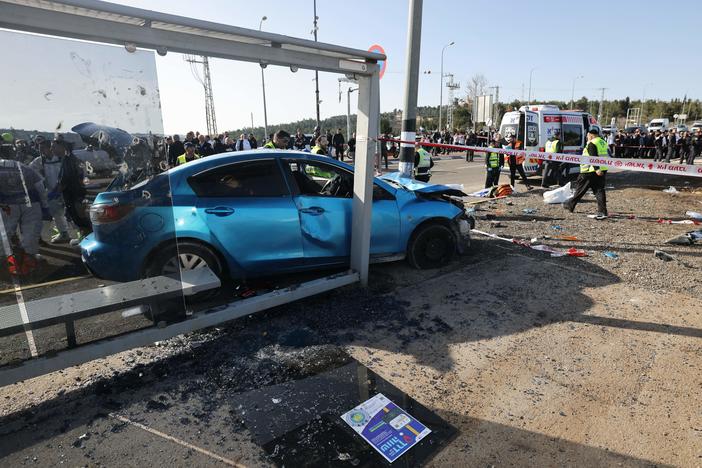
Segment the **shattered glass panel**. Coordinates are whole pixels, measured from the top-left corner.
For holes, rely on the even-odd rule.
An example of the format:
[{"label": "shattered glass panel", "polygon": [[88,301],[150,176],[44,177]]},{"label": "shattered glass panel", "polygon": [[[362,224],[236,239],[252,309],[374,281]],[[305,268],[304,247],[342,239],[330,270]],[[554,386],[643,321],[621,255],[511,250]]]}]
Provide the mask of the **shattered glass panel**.
[{"label": "shattered glass panel", "polygon": [[[432,432],[394,462],[392,466],[420,466],[426,462],[457,433],[455,428],[371,370],[338,349],[328,353],[319,353],[314,361],[316,368],[306,377],[256,389],[235,395],[231,402],[242,422],[251,433],[254,439],[279,466],[353,466],[369,467],[390,465],[387,461],[341,419],[342,415],[380,392],[405,411],[429,428]],[[306,358],[302,357],[298,360],[303,363]]]}]

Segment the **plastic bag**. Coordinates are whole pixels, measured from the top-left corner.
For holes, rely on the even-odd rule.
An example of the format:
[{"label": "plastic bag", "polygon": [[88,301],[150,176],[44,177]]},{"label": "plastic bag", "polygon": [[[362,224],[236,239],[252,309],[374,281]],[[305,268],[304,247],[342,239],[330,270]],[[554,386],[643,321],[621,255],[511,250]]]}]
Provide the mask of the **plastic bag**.
[{"label": "plastic bag", "polygon": [[544,198],[544,203],[549,204],[554,204],[563,203],[567,201],[572,198],[574,194],[571,188],[570,182],[564,186],[550,191],[544,192],[543,196]]}]

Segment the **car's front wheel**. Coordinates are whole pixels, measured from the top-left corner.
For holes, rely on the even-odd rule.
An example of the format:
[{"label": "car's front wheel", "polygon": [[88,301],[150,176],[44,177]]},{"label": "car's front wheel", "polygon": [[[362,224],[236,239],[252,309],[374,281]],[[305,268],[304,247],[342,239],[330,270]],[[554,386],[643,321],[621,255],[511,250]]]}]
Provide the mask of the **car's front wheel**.
[{"label": "car's front wheel", "polygon": [[426,225],[421,227],[413,234],[408,247],[408,253],[407,257],[411,266],[420,269],[428,269],[437,268],[445,265],[450,262],[456,251],[456,239],[454,234],[451,229],[444,225],[438,223]]}]

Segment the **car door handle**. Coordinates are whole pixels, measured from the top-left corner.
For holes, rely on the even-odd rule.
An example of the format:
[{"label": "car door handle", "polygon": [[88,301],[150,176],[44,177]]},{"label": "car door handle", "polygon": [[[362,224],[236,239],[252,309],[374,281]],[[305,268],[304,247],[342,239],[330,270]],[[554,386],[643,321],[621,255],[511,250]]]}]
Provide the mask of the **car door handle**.
[{"label": "car door handle", "polygon": [[205,213],[211,214],[222,217],[231,215],[236,211],[232,208],[226,207],[214,207],[216,208],[211,208],[205,209]]},{"label": "car door handle", "polygon": [[323,208],[314,206],[316,207],[314,207],[304,208],[299,210],[301,213],[315,215],[320,215],[324,213],[325,211]]}]

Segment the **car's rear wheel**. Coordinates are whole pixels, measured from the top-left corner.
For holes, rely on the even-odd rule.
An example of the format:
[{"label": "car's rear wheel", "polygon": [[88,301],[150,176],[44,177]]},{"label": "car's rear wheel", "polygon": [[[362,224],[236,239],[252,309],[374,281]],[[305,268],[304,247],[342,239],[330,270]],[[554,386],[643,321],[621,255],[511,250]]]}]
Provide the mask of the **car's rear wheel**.
[{"label": "car's rear wheel", "polygon": [[407,257],[409,262],[414,268],[423,269],[430,269],[440,267],[450,262],[456,251],[456,241],[455,236],[451,229],[446,226],[437,223],[423,226],[417,229],[410,240]]},{"label": "car's rear wheel", "polygon": [[[172,245],[162,249],[151,258],[145,269],[145,277],[164,276],[176,276],[181,271],[193,270],[207,267],[222,280],[224,276],[224,267],[220,259],[212,249],[204,245],[192,242],[181,242],[176,245]],[[151,317],[171,316],[173,311],[177,316],[182,310],[182,301],[164,301],[151,309],[155,309]],[[221,293],[219,288],[185,297],[188,303],[200,302],[216,298]]]}]

